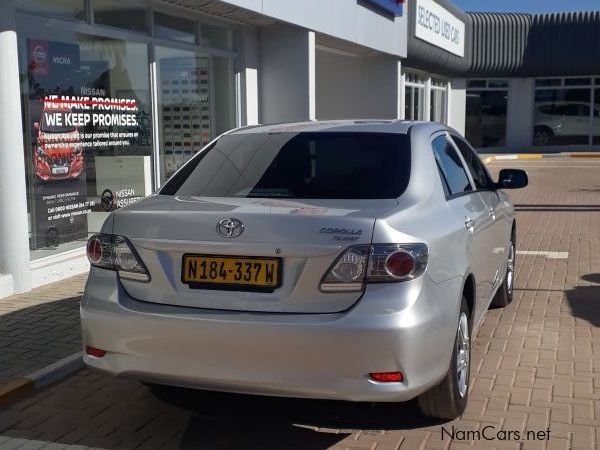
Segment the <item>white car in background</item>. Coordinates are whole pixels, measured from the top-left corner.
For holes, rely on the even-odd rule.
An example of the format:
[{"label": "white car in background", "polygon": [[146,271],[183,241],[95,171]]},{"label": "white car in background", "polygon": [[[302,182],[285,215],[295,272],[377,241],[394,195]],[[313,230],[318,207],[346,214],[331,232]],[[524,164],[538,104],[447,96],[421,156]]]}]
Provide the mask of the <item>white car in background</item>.
[{"label": "white car in background", "polygon": [[552,143],[554,138],[559,137],[581,137],[586,139],[586,144],[592,125],[594,132],[594,136],[600,135],[600,108],[596,105],[593,110],[593,117],[591,117],[592,111],[588,102],[564,101],[566,102],[546,102],[536,103],[535,107],[534,124],[534,145],[547,145]]}]

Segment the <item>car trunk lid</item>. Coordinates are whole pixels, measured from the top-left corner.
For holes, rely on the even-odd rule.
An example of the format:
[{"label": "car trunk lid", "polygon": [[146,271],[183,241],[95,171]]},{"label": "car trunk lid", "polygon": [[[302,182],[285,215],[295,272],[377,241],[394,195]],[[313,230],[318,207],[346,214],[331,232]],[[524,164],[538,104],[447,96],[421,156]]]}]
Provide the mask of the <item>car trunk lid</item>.
[{"label": "car trunk lid", "polygon": [[[155,195],[131,207],[116,212],[113,233],[129,237],[151,275],[150,283],[122,280],[124,287],[131,296],[139,300],[179,306],[228,310],[291,313],[328,313],[346,310],[360,298],[361,293],[324,293],[319,290],[320,280],[343,250],[351,245],[370,244],[376,218],[397,204],[397,200],[289,200],[258,198],[204,198],[184,196]],[[190,286],[182,281],[183,255],[202,255],[279,258],[281,266],[281,286],[271,291],[238,286],[236,291],[221,285],[211,286]],[[216,229],[222,219],[237,219],[245,226],[240,236],[232,238],[221,236]]]}]

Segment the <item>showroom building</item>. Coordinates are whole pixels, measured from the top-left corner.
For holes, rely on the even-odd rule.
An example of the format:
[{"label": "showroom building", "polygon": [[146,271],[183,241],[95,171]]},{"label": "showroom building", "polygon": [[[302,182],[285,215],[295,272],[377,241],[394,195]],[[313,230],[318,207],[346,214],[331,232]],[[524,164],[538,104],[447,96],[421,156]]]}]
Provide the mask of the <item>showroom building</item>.
[{"label": "showroom building", "polygon": [[230,128],[260,123],[351,118],[433,120],[447,124],[466,134],[476,147],[491,151],[572,145],[589,150],[599,138],[600,71],[598,49],[573,52],[599,40],[600,19],[597,13],[539,16],[508,14],[467,14],[446,0],[3,0],[0,4],[0,154],[0,298],[87,271],[84,243],[111,211],[147,196],[207,143]]}]

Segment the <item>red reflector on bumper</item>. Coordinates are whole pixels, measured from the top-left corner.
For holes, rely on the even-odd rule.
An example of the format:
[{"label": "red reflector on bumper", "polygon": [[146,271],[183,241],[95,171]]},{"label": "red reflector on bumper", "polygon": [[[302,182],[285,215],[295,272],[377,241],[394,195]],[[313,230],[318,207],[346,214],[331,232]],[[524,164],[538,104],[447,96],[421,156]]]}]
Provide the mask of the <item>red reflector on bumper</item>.
[{"label": "red reflector on bumper", "polygon": [[396,382],[398,383],[403,382],[403,374],[400,372],[386,372],[382,373],[370,373],[369,375],[374,381],[381,382]]},{"label": "red reflector on bumper", "polygon": [[106,352],[105,350],[98,349],[90,346],[86,346],[86,353],[87,355],[99,358],[105,356]]}]

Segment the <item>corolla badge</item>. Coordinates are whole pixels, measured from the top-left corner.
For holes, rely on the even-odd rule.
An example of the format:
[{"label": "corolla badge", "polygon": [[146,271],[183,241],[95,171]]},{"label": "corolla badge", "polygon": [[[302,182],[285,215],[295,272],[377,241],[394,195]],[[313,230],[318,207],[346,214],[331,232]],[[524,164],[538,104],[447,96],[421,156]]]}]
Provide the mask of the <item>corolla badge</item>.
[{"label": "corolla badge", "polygon": [[244,225],[239,219],[231,218],[226,218],[219,221],[216,228],[217,233],[222,236],[228,238],[235,238],[239,236],[243,233],[244,229]]},{"label": "corolla badge", "polygon": [[363,231],[362,229],[348,228],[340,228],[324,227],[320,229],[320,233],[329,234],[333,235],[333,238],[338,241],[355,241],[359,240],[362,235]]},{"label": "corolla badge", "polygon": [[353,229],[345,228],[338,228],[324,227],[320,229],[320,233],[331,234],[355,235],[359,235],[358,236],[362,235],[362,229],[357,229],[351,228]]}]

